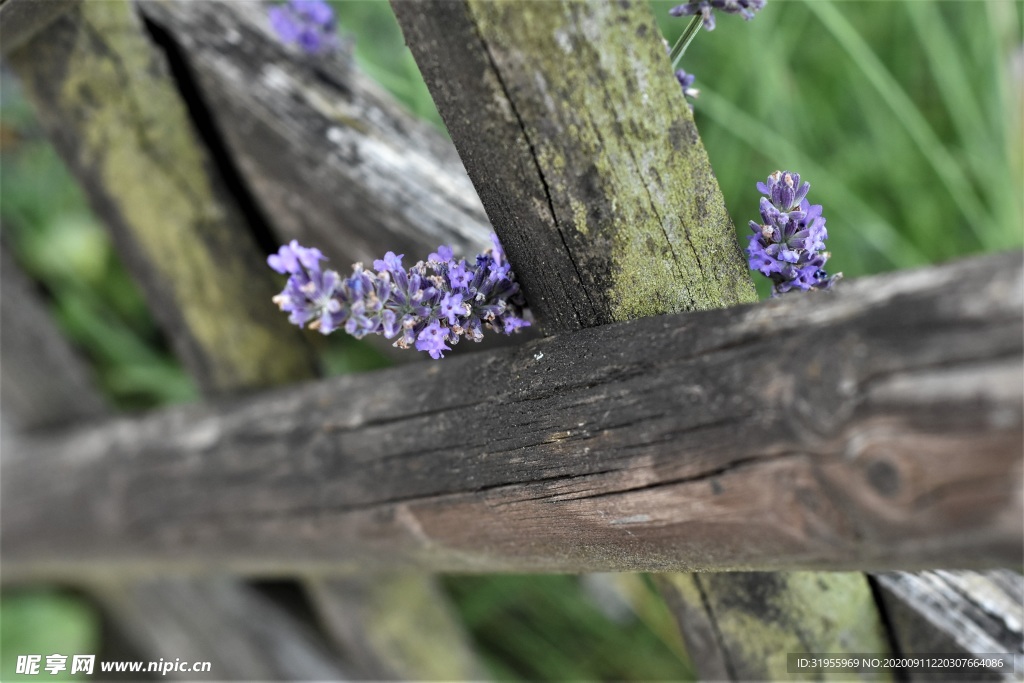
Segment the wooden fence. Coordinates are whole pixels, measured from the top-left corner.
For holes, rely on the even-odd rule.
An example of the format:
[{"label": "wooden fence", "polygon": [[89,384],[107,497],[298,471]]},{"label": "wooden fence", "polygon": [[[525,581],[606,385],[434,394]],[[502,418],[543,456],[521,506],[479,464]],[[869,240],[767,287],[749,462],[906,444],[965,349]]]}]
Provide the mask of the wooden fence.
[{"label": "wooden fence", "polygon": [[[181,1],[89,3],[2,1],[0,40],[54,144],[86,190],[183,363],[205,392],[207,402],[125,417],[111,416],[11,263],[4,263],[4,418],[22,429],[5,435],[2,485],[4,580],[77,582],[97,596],[137,647],[162,656],[213,660],[220,676],[243,678],[482,678],[483,671],[427,571],[655,571],[701,677],[743,679],[785,676],[785,652],[1022,652],[1021,575],[1022,544],[1022,317],[1024,269],[1020,252],[850,282],[831,295],[754,304],[754,292],[697,131],[674,91],[656,26],[644,3],[396,2],[395,11],[457,147],[407,113],[345,61],[298,60],[272,38],[259,4]],[[343,264],[391,251],[417,255],[446,242],[472,252],[494,223],[547,337],[431,363],[317,382],[317,349],[266,304],[273,289],[260,248],[292,237],[318,244]],[[236,577],[294,577],[304,581],[343,660],[319,646],[304,625]],[[373,625],[400,604],[415,605],[431,628],[381,637]],[[237,636],[236,647],[212,650],[188,622],[193,611]],[[834,574],[810,570],[935,570],[988,570]]]}]

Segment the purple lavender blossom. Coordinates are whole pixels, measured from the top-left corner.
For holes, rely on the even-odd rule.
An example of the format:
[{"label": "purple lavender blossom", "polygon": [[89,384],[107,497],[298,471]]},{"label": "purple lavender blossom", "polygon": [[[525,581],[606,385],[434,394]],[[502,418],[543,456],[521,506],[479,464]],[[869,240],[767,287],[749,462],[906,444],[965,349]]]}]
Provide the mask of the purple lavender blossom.
[{"label": "purple lavender blossom", "polygon": [[273,299],[279,307],[290,314],[289,321],[301,327],[306,325],[325,334],[341,329],[358,338],[371,334],[382,334],[400,348],[414,347],[438,359],[463,337],[480,342],[485,327],[504,334],[510,334],[531,324],[524,316],[525,301],[496,236],[491,236],[495,245],[470,262],[455,259],[451,247],[441,246],[424,261],[406,269],[402,263],[403,256],[388,252],[383,259],[374,260],[372,272],[356,264],[350,277],[343,279],[334,270],[321,270],[320,261],[326,260],[319,250],[304,248],[294,241],[267,258],[270,267],[289,278],[284,290]]},{"label": "purple lavender blossom", "polygon": [[703,18],[704,26],[707,30],[714,30],[716,25],[713,10],[718,10],[728,14],[738,14],[749,20],[753,18],[756,12],[764,7],[766,0],[692,0],[672,8],[668,14],[676,17],[700,14]]},{"label": "purple lavender blossom", "polygon": [[282,42],[297,45],[307,54],[324,54],[336,50],[339,45],[336,33],[334,13],[329,4],[323,0],[289,0],[284,4],[271,6],[268,10],[268,17],[273,28]]},{"label": "purple lavender blossom", "polygon": [[810,205],[806,197],[810,188],[809,183],[801,183],[799,173],[776,171],[770,175],[765,183],[757,182],[757,189],[764,195],[760,201],[761,225],[753,221],[749,224],[754,234],[749,237],[748,256],[749,267],[770,278],[773,284],[772,297],[778,296],[793,289],[810,290],[829,289],[842,277],[841,273],[829,276],[823,267],[831,255],[823,249],[828,236],[821,205]]},{"label": "purple lavender blossom", "polygon": [[676,70],[675,75],[683,91],[685,97],[689,98],[687,102],[688,106],[693,110],[693,104],[689,100],[696,99],[699,95],[699,90],[692,87],[695,81],[695,75],[680,68]]}]

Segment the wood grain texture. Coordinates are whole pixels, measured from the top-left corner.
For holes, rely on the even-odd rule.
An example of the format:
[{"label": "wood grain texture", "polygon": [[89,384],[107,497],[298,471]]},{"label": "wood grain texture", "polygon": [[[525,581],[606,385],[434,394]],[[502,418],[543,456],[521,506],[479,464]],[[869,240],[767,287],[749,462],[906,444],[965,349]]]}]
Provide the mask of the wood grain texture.
[{"label": "wood grain texture", "polygon": [[987,567],[1020,563],[1022,530],[1022,254],[1018,252],[847,283],[836,292],[725,310],[644,319],[592,329],[494,352],[317,383],[217,406],[187,407],[38,439],[9,460],[2,477],[5,574],[140,570],[158,565],[167,571],[201,571],[216,567],[255,575],[382,566],[477,571],[527,571]]},{"label": "wood grain texture", "polygon": [[396,2],[392,6],[453,140],[546,332],[560,332],[660,313],[706,309],[756,300],[723,200],[691,116],[674,79],[654,17],[645,3],[448,1]]},{"label": "wood grain texture", "polygon": [[[960,672],[963,680],[1020,680],[1020,666],[1024,659],[1024,577],[1016,570],[998,570],[986,572],[944,571],[914,573],[892,572],[874,576],[901,654],[908,655],[950,654],[973,655],[983,659],[985,654],[998,653],[1015,654],[1017,661],[1017,671],[996,671],[982,667],[972,671],[966,668]],[[909,676],[910,680],[926,680],[925,676]]]},{"label": "wood grain texture", "polygon": [[0,55],[6,55],[27,42],[34,36],[66,12],[71,11],[80,0],[0,0]]},{"label": "wood grain texture", "polygon": [[[340,680],[342,673],[337,662],[307,629],[271,602],[237,580],[202,577],[176,580],[96,581],[79,586],[95,599],[106,617],[107,635],[130,644],[135,654],[128,659],[211,661],[213,677],[237,680]],[[5,249],[0,251],[3,294],[0,387],[3,391],[4,442],[0,452],[18,448],[18,441],[32,432],[96,420],[108,413],[108,406],[93,385],[91,372],[61,335],[31,283]],[[19,433],[11,435],[6,426],[14,425]],[[182,675],[171,673],[171,680]]]},{"label": "wood grain texture", "polygon": [[490,225],[451,142],[431,125],[410,114],[388,94],[345,61],[312,61],[292,52],[273,35],[262,4],[245,2],[199,2],[172,0],[137,4],[147,18],[167,31],[182,48],[224,141],[259,205],[280,238],[319,246],[342,271],[356,261],[370,263],[389,250],[405,254],[413,262],[424,258],[440,244],[450,244],[470,256],[489,244]]},{"label": "wood grain texture", "polygon": [[[225,392],[280,383],[282,378],[311,377],[314,369],[301,335],[267,301],[275,292],[272,275],[253,241],[236,239],[245,231],[237,204],[227,193],[193,127],[162,55],[150,44],[128,1],[81,3],[8,57],[51,140],[83,187],[97,215],[109,226],[123,260],[138,277],[151,311],[170,336],[175,352],[205,390]],[[273,353],[273,364],[261,360]]]},{"label": "wood grain texture", "polygon": [[[532,305],[538,307],[549,332],[670,311],[722,307],[750,299],[751,281],[736,254],[734,234],[701,142],[669,69],[656,25],[642,3],[469,2],[393,3],[408,39],[491,217],[507,245]],[[749,634],[731,632],[731,648],[721,648],[717,669],[706,657],[699,668],[702,676],[714,679],[731,673],[766,679],[776,666],[738,645],[756,640],[762,651],[793,640],[795,622],[803,622],[801,638],[822,645],[835,641],[836,629],[828,627],[833,601],[810,600],[812,606],[782,621],[750,610],[743,615]],[[729,597],[772,595],[775,604],[793,606],[806,602],[806,585],[832,585],[834,577],[822,576],[796,583],[788,576],[730,574],[703,586],[700,595],[704,618],[682,626],[692,648],[707,653],[700,637],[708,623],[732,618],[726,606]],[[842,603],[870,628],[842,631],[847,651],[874,651],[883,634],[868,581],[862,578],[843,583]],[[676,577],[698,586],[700,577]],[[684,621],[696,611],[676,612]]]}]

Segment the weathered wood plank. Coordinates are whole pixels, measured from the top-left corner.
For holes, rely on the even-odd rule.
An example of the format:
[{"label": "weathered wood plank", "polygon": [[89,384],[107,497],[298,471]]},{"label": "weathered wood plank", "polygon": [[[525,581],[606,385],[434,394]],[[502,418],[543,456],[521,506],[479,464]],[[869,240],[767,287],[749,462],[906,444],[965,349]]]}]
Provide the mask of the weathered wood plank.
[{"label": "weathered wood plank", "polygon": [[345,69],[340,63],[314,64],[295,58],[273,35],[260,3],[172,1],[138,3],[139,10],[179,43],[220,133],[264,214],[268,217],[279,237],[317,245],[343,270],[355,261],[369,263],[389,250],[406,254],[415,263],[442,244],[450,244],[470,255],[489,244],[490,227],[483,208],[450,141],[439,131],[411,114],[357,69]]},{"label": "weathered wood plank", "polygon": [[[213,661],[212,676],[245,680],[302,679],[306,680],[337,679],[341,673],[336,662],[288,614],[243,584],[222,579],[197,578],[171,581],[151,580],[118,582],[98,581],[80,585],[92,597],[97,598],[118,640],[126,640],[152,660]],[[107,405],[91,382],[91,373],[54,325],[43,302],[5,248],[2,256],[2,360],[0,364],[4,426],[2,450],[17,448],[26,431],[11,435],[5,424],[16,425],[20,430],[40,429],[97,419],[106,413]]]},{"label": "weathered wood plank", "polygon": [[107,410],[106,402],[93,385],[92,374],[52,320],[40,295],[3,246],[0,250],[0,288],[4,292],[0,306],[0,367],[3,379],[0,383],[0,402],[5,422],[20,430],[48,427],[102,416]]},{"label": "weathered wood plank", "polygon": [[[224,187],[192,125],[162,55],[147,40],[129,2],[81,3],[8,57],[55,146],[85,189],[96,212],[110,228],[124,262],[142,264],[134,269],[153,314],[168,333],[177,354],[206,391],[232,391],[278,383],[284,378],[311,377],[314,371],[304,339],[265,300],[274,293],[273,279],[253,241],[235,239],[245,229],[239,207]],[[262,360],[273,352],[274,363]]]},{"label": "weathered wood plank", "polygon": [[[193,341],[193,350],[204,362],[201,367],[184,359],[189,370],[208,396],[308,378],[315,363],[309,345],[297,344],[295,333],[277,335],[280,319],[267,297],[251,301],[244,297],[259,296],[259,292],[248,292],[251,279],[264,280],[268,272],[260,259],[248,259],[238,268],[211,274],[209,265],[222,263],[226,247],[249,256],[257,252],[249,226],[235,216],[217,226],[217,239],[198,239],[187,254],[179,254],[174,276],[183,282],[210,282],[213,275],[222,289],[239,298],[234,304],[226,298],[213,306],[220,329],[262,330],[266,338],[262,344],[251,344],[241,353],[224,353],[220,346],[226,339],[208,333],[209,315],[184,315],[178,327],[164,328],[169,337],[184,337]],[[205,584],[164,586],[157,581],[141,586],[126,585],[106,592],[106,596],[121,596],[117,601],[109,600],[123,620],[142,619],[145,612],[173,594],[179,596],[182,602],[207,602],[207,608],[195,617],[224,625],[225,621],[245,621],[237,613],[247,605],[251,607],[251,618],[262,622],[261,614],[273,612],[274,605],[261,605],[260,597],[245,586],[225,582],[222,590]],[[189,85],[181,81],[188,75],[179,73],[173,81],[166,72],[156,71],[164,86],[159,93],[172,115],[150,122],[166,138],[197,142],[192,140],[191,125],[201,130],[205,124],[197,119],[209,110],[209,104],[197,101],[194,93],[176,91]],[[386,642],[367,640],[364,644],[375,649],[359,656],[381,661],[399,661],[415,647],[395,648],[400,636],[415,637],[419,644],[429,649],[470,652],[464,640],[446,638],[457,631],[444,632],[436,630],[426,634],[399,633]],[[115,42],[121,49],[120,57],[129,62],[125,52],[135,58],[148,48],[152,53],[149,60],[160,62],[159,49],[150,45],[140,23],[129,16],[121,16],[116,23],[109,21],[96,28],[96,40]],[[169,609],[167,617],[138,632],[150,634],[148,647],[159,647],[161,633],[177,630],[188,634],[187,613]],[[222,669],[221,673],[242,679],[279,677],[262,657],[255,656],[251,664]],[[162,276],[161,261],[150,258],[131,258],[126,265],[139,282],[159,282]],[[348,613],[349,631],[364,631],[364,623],[386,623],[387,614],[374,614],[368,603],[358,614]],[[126,98],[125,93],[109,92],[102,111],[112,116],[132,118],[132,112],[109,112]],[[237,648],[260,649],[261,634],[250,631],[238,631]],[[442,603],[443,595],[437,593],[438,605],[422,604],[420,614],[426,615],[435,608],[438,623],[451,616]],[[289,359],[303,358],[303,363],[268,374],[253,374],[252,368],[271,367]],[[412,592],[414,580],[422,582],[421,590],[426,591],[433,585],[430,576],[407,580],[406,591]],[[303,673],[300,666],[291,673],[307,678],[321,678],[322,669],[311,668]],[[363,675],[378,678],[383,674],[393,679],[393,671],[364,667]],[[169,62],[182,58],[175,47],[163,41]],[[463,672],[456,669],[446,670],[441,666],[439,678],[456,678]],[[144,237],[154,226],[134,223],[130,228]],[[193,308],[205,306],[205,301],[192,299],[174,304]],[[96,182],[103,192],[117,196],[120,188],[104,186],[102,179]],[[359,189],[346,186],[343,192],[334,191],[334,197],[356,195]],[[229,185],[217,178],[214,169],[208,169],[212,186]],[[114,85],[96,77],[89,85],[99,89]],[[336,615],[335,623],[343,619],[344,611],[334,606],[324,605]],[[336,241],[348,232],[334,225],[332,234]],[[265,11],[262,6],[250,3],[241,7],[260,13]],[[223,212],[230,213],[229,197],[221,196]],[[274,167],[286,173],[292,172],[277,158]],[[130,90],[140,84],[129,80],[119,85]],[[229,383],[210,381],[209,376],[231,378]],[[396,177],[390,180],[392,187],[398,187],[402,179]],[[78,29],[84,31],[90,20],[86,16]],[[228,610],[218,619],[214,613],[219,609]],[[277,125],[295,125],[293,121],[278,121]],[[210,9],[205,3],[194,3],[195,7]],[[161,656],[171,653],[165,648],[157,650]],[[270,314],[275,325],[265,325]],[[186,620],[182,623],[175,622],[176,616]],[[190,116],[180,116],[187,108]],[[187,149],[200,155],[206,152]],[[234,126],[245,123],[235,119]],[[154,118],[161,112],[149,112]],[[162,303],[151,299],[153,306]],[[186,290],[194,295],[198,290]]]},{"label": "weathered wood plank", "polygon": [[471,178],[523,284],[527,297],[549,333],[668,312],[706,309],[756,300],[754,289],[745,268],[723,200],[687,106],[674,80],[654,17],[643,2],[507,2],[440,0],[392,3],[408,42]]},{"label": "weathered wood plank", "polygon": [[483,681],[491,678],[471,647],[463,625],[459,622],[449,601],[432,575],[391,573],[312,580],[305,582],[314,606],[324,626],[364,679],[383,680],[414,680]]},{"label": "weathered wood plank", "polygon": [[[657,28],[645,4],[484,2],[468,1],[464,3],[394,4],[412,48],[500,235],[512,232],[523,243],[542,247],[525,255],[510,244],[511,257],[533,305],[540,306],[549,332],[669,311],[722,307],[752,298],[752,283],[738,256],[733,230],[695,127],[669,69]],[[731,575],[706,586],[702,607],[713,622],[720,597],[771,592],[779,603],[796,604],[806,592],[788,578],[759,574],[742,581]],[[874,612],[874,600],[867,581],[846,582],[844,602]],[[783,625],[747,613],[752,630],[779,643],[792,635]],[[702,676],[714,678],[724,671],[754,671],[744,662],[730,662],[724,651],[726,670],[701,669]],[[851,650],[872,650],[879,634],[873,632],[847,644]],[[833,638],[826,628],[807,636],[823,643]],[[684,623],[683,632],[694,636],[703,625]],[[471,115],[482,104],[489,117]],[[826,619],[804,619],[809,624],[828,623]]]},{"label": "weathered wood plank", "polygon": [[651,318],[597,328],[484,354],[323,382],[220,406],[187,407],[42,438],[7,461],[2,482],[5,574],[138,570],[158,564],[166,571],[200,571],[214,566],[254,574],[380,566],[483,571],[526,571],[986,567],[1019,563],[1022,549],[1022,255],[1018,252],[848,283],[841,291],[725,310]]},{"label": "weathered wood plank", "polygon": [[[170,662],[211,662],[208,680],[312,680],[333,681],[356,680],[311,628],[250,587],[235,579],[222,578],[198,579],[164,579],[111,584],[94,584],[89,587],[134,645],[151,656]],[[196,674],[170,672],[166,677],[171,680],[197,680]]]},{"label": "weathered wood plank", "polygon": [[0,55],[6,55],[27,42],[34,36],[66,12],[71,10],[81,0],[0,0]]},{"label": "weathered wood plank", "polygon": [[[877,582],[900,653],[906,655],[950,654],[973,655],[983,658],[985,654],[1012,653],[1017,656],[1018,668],[1024,660],[1024,577],[1018,571],[998,570],[987,572],[928,571],[916,574],[892,572],[871,577]],[[980,668],[974,670],[970,680],[1020,680],[1021,671],[993,671]]]}]

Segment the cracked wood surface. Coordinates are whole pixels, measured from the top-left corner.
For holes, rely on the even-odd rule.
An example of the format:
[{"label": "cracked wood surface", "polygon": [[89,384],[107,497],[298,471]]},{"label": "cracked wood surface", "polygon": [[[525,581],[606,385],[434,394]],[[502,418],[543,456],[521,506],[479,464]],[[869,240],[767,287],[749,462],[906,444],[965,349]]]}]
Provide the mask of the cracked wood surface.
[{"label": "cracked wood surface", "polygon": [[[887,612],[891,628],[897,638],[901,655],[936,655],[947,654],[974,655],[980,658],[992,653],[1013,653],[1016,657],[1017,671],[999,671],[978,667],[969,680],[1020,680],[1020,663],[1024,658],[1024,577],[1017,570],[1004,570],[982,572],[948,571],[930,571],[914,574],[891,572],[874,576]],[[934,676],[921,674],[908,676],[909,680],[934,680]]]},{"label": "cracked wood surface", "polygon": [[847,283],[837,292],[738,308],[644,319],[587,330],[487,353],[321,382],[216,405],[183,407],[38,438],[7,458],[2,485],[5,575],[98,571],[207,571],[214,567],[259,575],[378,566],[480,571],[526,571],[986,567],[1019,563],[1021,555],[1022,257],[1017,252]]},{"label": "cracked wood surface", "polygon": [[[213,191],[209,206],[194,207],[197,213],[215,215],[183,229],[185,238],[197,238],[187,251],[148,252],[125,263],[140,283],[160,282],[171,260],[174,277],[185,283],[203,283],[197,288],[179,287],[174,304],[186,309],[175,327],[167,328],[168,315],[161,316],[168,337],[189,340],[203,367],[184,358],[187,368],[208,396],[308,378],[315,363],[309,345],[297,344],[295,331],[279,335],[272,325],[263,344],[249,344],[239,353],[223,353],[224,337],[208,334],[209,318],[187,310],[210,305],[222,329],[247,333],[267,327],[268,312],[278,327],[283,320],[265,296],[262,308],[243,300],[245,290],[268,275],[249,228],[230,203],[246,201],[207,159],[216,153],[191,133],[204,127],[198,118],[205,104],[196,100],[180,72],[172,79],[164,63],[165,53],[172,72],[179,55],[169,43],[152,44],[128,2],[108,2],[106,8],[84,7],[70,21],[38,36],[18,58],[33,65],[22,73],[33,77],[46,68],[35,63],[41,56],[60,65],[51,42],[68,46],[68,53],[115,68],[124,78],[117,83],[101,68],[64,77],[87,92],[89,116],[108,121],[129,121],[139,126],[138,136],[124,135],[107,157],[90,135],[100,128],[77,119],[83,115],[69,95],[60,100],[37,98],[44,119],[82,123],[64,141],[64,151],[88,160],[73,166],[88,189],[139,210],[138,201],[166,201],[174,207],[179,196],[165,197],[161,177],[149,178],[155,154],[163,154],[172,174],[196,155],[208,157],[202,165]],[[214,661],[214,672],[240,679],[335,679],[342,675],[338,665],[296,620],[236,579],[182,581],[146,580],[88,586],[134,643],[156,657]],[[402,595],[433,596],[435,601],[420,600],[419,616],[450,627],[420,634],[402,631],[380,634],[381,627],[402,623],[402,613],[377,611],[378,603],[365,603],[359,611],[347,611],[334,601],[330,581],[320,582],[322,609],[334,615],[329,632],[359,663],[359,677],[392,679],[414,675],[408,667],[395,669],[394,662],[412,662],[416,653],[435,649],[462,653],[462,658],[440,658],[433,671],[437,678],[482,678],[480,669],[472,667],[473,655],[430,575],[405,576]],[[176,215],[171,211],[166,223],[143,223],[143,214],[129,212],[129,236],[145,244]],[[220,630],[230,635],[229,653],[215,656],[195,634]],[[134,171],[156,187],[133,189],[109,185],[112,173],[122,177]],[[148,105],[131,101],[138,91],[157,94]],[[210,264],[222,264],[232,251],[236,256],[221,273],[210,273]],[[273,367],[282,362],[287,366],[274,373],[253,374],[253,367]],[[81,175],[98,167],[106,173],[99,178]],[[356,194],[360,190],[345,186],[336,196]],[[390,579],[380,582],[379,592],[398,583]],[[288,367],[287,361],[304,355],[304,363]],[[212,283],[228,292],[217,299]],[[151,308],[165,304],[149,295]],[[182,190],[181,184],[173,184],[172,193]],[[261,13],[257,4],[246,7]],[[336,236],[346,232],[334,226]],[[150,64],[144,73],[135,69]],[[215,378],[231,378],[230,384]]]},{"label": "cracked wood surface", "polygon": [[555,333],[662,313],[706,309],[753,301],[756,297],[708,159],[672,72],[654,19],[645,3],[447,1],[395,2],[392,7],[459,153],[546,333]]},{"label": "cracked wood surface", "polygon": [[[504,240],[503,226],[531,248],[524,253],[509,250],[532,305],[541,304],[542,321],[549,333],[672,310],[725,307],[752,293],[749,273],[736,265],[733,230],[687,107],[683,107],[648,8],[627,3],[493,3],[470,1],[465,3],[425,4],[394,3],[413,50],[491,216]],[[849,578],[832,600],[807,599],[818,584],[832,586],[837,580],[827,574],[800,581],[789,575],[756,574],[746,578],[732,573],[704,586],[704,600],[675,612],[692,650],[708,652],[697,637],[702,627],[695,615],[729,622],[728,600],[768,595],[789,610],[781,620],[777,612],[745,613],[743,633],[729,633],[741,643],[756,640],[763,652],[793,641],[795,632],[811,651],[881,651],[885,635],[869,584],[863,576]],[[755,678],[772,678],[767,658],[744,657],[735,646],[710,667],[708,656],[694,658],[703,678],[719,678],[744,672]],[[836,628],[831,616],[838,599],[862,629]],[[700,585],[700,577],[676,576],[679,582]],[[481,107],[489,116],[473,116]]]},{"label": "cracked wood surface", "polygon": [[332,258],[333,267],[343,270],[356,261],[371,263],[389,250],[405,254],[413,262],[424,258],[440,244],[449,244],[471,256],[489,245],[490,228],[484,210],[451,142],[439,130],[409,113],[391,96],[345,60],[318,62],[290,52],[273,34],[262,5],[250,2],[174,1],[138,3],[139,12],[166,31],[179,43],[226,145],[278,237],[317,246]]}]

